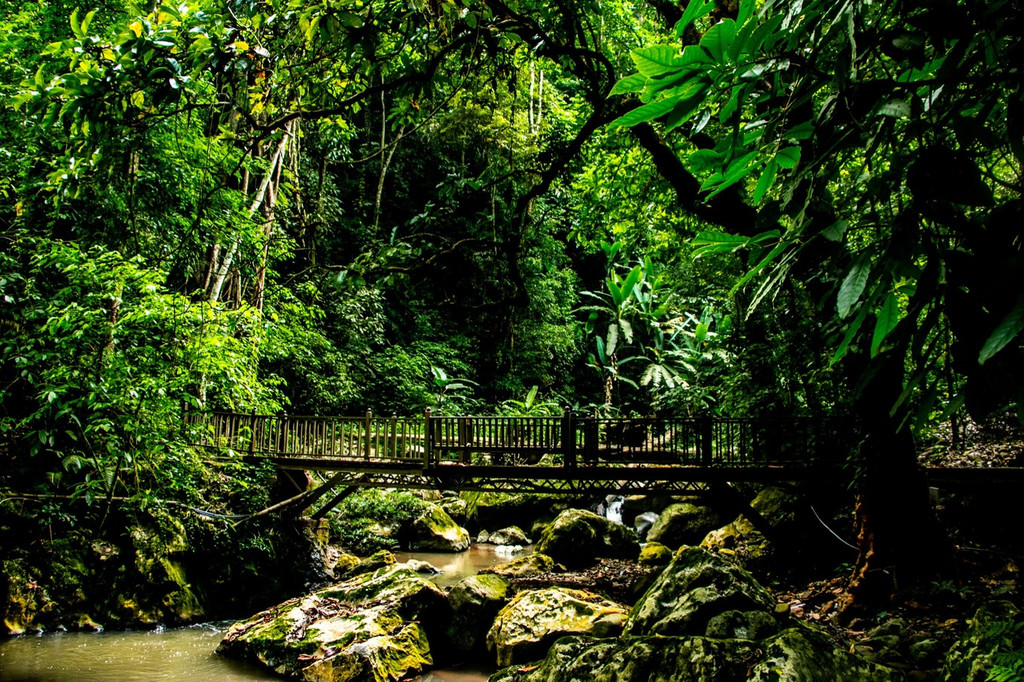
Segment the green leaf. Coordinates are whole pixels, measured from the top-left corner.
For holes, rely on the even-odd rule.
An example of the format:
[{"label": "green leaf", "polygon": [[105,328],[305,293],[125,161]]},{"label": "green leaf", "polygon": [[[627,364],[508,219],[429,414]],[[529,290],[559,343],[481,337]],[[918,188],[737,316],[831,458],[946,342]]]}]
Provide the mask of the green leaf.
[{"label": "green leaf", "polygon": [[722,163],[722,155],[715,151],[710,149],[701,149],[692,153],[687,157],[686,166],[691,173],[698,175],[715,168]]},{"label": "green leaf", "polygon": [[69,20],[70,26],[75,37],[79,39],[85,39],[85,34],[78,19],[78,7],[72,11]]},{"label": "green leaf", "polygon": [[792,169],[797,165],[800,159],[800,148],[795,146],[780,149],[774,158],[782,169]]},{"label": "green leaf", "polygon": [[863,306],[849,327],[830,361],[829,365],[832,366],[844,357],[853,339],[856,335],[866,318],[869,310],[867,306]]},{"label": "green leaf", "polygon": [[734,40],[737,28],[735,22],[731,19],[726,19],[711,27],[705,34],[700,41],[701,48],[718,63],[723,63],[728,51]]},{"label": "green leaf", "polygon": [[773,185],[777,175],[778,169],[778,164],[776,160],[772,158],[766,165],[758,181],[752,198],[755,205],[760,204],[764,197]]},{"label": "green leaf", "polygon": [[853,265],[840,287],[837,299],[837,309],[841,318],[846,318],[859,300],[867,284],[871,270],[871,264],[868,258],[861,256]]},{"label": "green leaf", "polygon": [[752,268],[739,280],[735,283],[730,292],[730,295],[734,294],[747,283],[755,277],[759,272],[765,268],[781,253],[792,243],[788,241],[780,241],[767,255]]},{"label": "green leaf", "polygon": [[679,68],[680,51],[677,47],[668,45],[657,45],[633,50],[630,55],[640,74],[648,78],[659,76],[676,72]]},{"label": "green leaf", "polygon": [[897,325],[901,317],[900,311],[895,294],[890,292],[887,296],[881,308],[878,313],[871,346],[871,357],[877,356],[881,347],[882,343],[887,336]]},{"label": "green leaf", "polygon": [[675,24],[674,31],[677,36],[682,36],[685,31],[692,23],[713,11],[716,3],[712,0],[691,0],[679,21]]},{"label": "green leaf", "polygon": [[608,97],[623,94],[640,92],[648,79],[641,73],[636,73],[621,79],[612,87],[608,94]]},{"label": "green leaf", "polygon": [[986,341],[979,355],[978,361],[981,366],[1012,341],[1024,328],[1024,294],[1018,298],[1014,307],[996,328]]},{"label": "green leaf", "polygon": [[609,129],[613,130],[620,127],[630,127],[653,120],[667,114],[672,110],[676,103],[675,98],[669,98],[647,104],[634,109],[608,124]]},{"label": "green leaf", "polygon": [[726,169],[713,192],[710,193],[707,198],[711,198],[747,176],[751,171],[755,165],[755,161],[758,155],[758,151],[754,151],[732,161]]},{"label": "green leaf", "polygon": [[822,235],[829,241],[837,242],[841,242],[850,224],[845,220],[838,220],[830,226],[822,231]]}]

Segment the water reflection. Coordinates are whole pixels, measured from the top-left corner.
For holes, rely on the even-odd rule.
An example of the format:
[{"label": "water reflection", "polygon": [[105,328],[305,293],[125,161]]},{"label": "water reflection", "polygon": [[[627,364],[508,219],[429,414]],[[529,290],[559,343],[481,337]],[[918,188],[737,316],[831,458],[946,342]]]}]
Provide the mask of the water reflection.
[{"label": "water reflection", "polygon": [[188,680],[192,682],[233,682],[245,680],[281,680],[269,671],[220,657],[214,651],[229,623],[217,623],[177,629],[148,631],[90,633],[57,633],[38,636],[30,635],[0,640],[0,680],[7,682],[122,682],[126,680]]},{"label": "water reflection", "polygon": [[533,547],[514,547],[474,544],[467,551],[458,553],[402,552],[395,553],[398,562],[403,562],[413,559],[428,562],[442,572],[433,578],[434,582],[442,587],[452,586],[464,577],[479,573],[482,569],[507,562],[519,557],[533,552]]}]

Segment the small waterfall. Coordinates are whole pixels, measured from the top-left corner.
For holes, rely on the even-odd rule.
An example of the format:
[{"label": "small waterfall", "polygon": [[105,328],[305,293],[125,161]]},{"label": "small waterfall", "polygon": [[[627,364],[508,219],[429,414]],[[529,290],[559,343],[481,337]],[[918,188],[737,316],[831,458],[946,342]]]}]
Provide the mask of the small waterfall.
[{"label": "small waterfall", "polygon": [[610,495],[605,498],[604,509],[604,516],[608,519],[616,523],[622,524],[622,508],[624,501],[624,497],[620,495]]}]

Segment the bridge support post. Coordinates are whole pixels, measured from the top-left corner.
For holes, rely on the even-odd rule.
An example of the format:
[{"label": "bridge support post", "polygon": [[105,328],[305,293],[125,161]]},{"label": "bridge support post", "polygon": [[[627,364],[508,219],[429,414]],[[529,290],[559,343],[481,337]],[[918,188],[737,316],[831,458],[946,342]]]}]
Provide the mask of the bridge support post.
[{"label": "bridge support post", "polygon": [[713,452],[713,424],[711,419],[707,417],[702,417],[699,424],[700,430],[700,440],[701,462],[704,466],[709,466],[712,464]]},{"label": "bridge support post", "polygon": [[433,463],[433,427],[431,419],[432,412],[430,407],[426,407],[424,413],[423,449],[424,455],[424,468],[426,469],[431,467]]},{"label": "bridge support post", "polygon": [[367,410],[365,417],[364,428],[365,441],[364,450],[364,459],[368,461],[371,457],[372,435],[372,421],[373,415],[371,410]]},{"label": "bridge support post", "polygon": [[575,468],[576,464],[576,449],[575,424],[573,412],[570,407],[565,407],[563,413],[561,427],[561,441],[565,468]]}]

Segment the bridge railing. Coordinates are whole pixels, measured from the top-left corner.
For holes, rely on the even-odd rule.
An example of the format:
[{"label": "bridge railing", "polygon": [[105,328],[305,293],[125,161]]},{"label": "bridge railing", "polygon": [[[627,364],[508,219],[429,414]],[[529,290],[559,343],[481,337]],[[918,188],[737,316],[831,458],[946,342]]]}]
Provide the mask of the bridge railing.
[{"label": "bridge railing", "polygon": [[186,417],[186,437],[191,444],[245,455],[298,457],[374,461],[420,461],[424,459],[425,424],[423,419],[374,416],[369,412],[363,417],[276,416],[222,412],[189,413]]},{"label": "bridge railing", "polygon": [[218,412],[189,414],[185,420],[190,444],[251,455],[350,461],[419,463],[426,467],[454,464],[505,465],[536,464],[545,456],[550,465],[642,464],[711,467],[759,467],[803,465],[847,443],[839,420],[728,418],[581,418],[568,411],[560,416],[517,417],[495,416],[433,416],[428,409],[422,418],[377,417],[368,412],[364,417],[293,417]]}]

